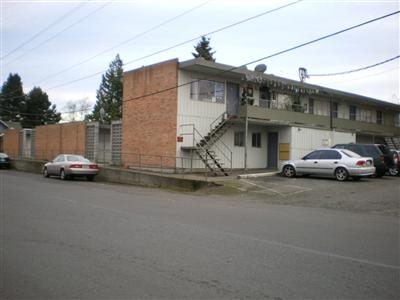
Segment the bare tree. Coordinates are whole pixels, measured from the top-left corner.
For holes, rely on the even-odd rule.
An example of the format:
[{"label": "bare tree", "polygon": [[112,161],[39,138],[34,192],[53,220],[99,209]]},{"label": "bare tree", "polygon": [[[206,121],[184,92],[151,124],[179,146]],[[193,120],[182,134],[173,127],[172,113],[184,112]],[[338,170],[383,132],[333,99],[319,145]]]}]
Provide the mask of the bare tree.
[{"label": "bare tree", "polygon": [[85,116],[89,113],[92,108],[92,104],[89,102],[87,97],[81,99],[68,101],[64,107],[63,120],[72,122],[75,121],[80,121],[84,120]]}]

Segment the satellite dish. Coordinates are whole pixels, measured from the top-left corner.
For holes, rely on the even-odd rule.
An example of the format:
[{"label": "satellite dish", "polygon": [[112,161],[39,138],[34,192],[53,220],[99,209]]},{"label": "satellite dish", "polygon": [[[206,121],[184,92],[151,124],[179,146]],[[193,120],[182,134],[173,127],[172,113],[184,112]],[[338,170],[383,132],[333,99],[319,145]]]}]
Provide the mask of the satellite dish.
[{"label": "satellite dish", "polygon": [[302,67],[300,67],[299,70],[299,77],[301,82],[302,82],[306,81],[304,80],[310,77],[309,76],[306,68]]},{"label": "satellite dish", "polygon": [[256,66],[255,69],[256,72],[264,73],[267,69],[267,66],[264,64],[260,64]]}]

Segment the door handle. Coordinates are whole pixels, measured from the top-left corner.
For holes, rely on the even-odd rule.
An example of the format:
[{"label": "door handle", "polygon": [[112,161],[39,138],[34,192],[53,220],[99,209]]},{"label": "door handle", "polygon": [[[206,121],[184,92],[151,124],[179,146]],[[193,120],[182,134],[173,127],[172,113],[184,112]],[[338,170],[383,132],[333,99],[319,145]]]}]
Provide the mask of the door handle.
[{"label": "door handle", "polygon": [[319,162],[315,161],[314,160],[314,164],[317,164]]},{"label": "door handle", "polygon": [[334,164],[338,164],[337,160],[336,162],[335,160]]}]

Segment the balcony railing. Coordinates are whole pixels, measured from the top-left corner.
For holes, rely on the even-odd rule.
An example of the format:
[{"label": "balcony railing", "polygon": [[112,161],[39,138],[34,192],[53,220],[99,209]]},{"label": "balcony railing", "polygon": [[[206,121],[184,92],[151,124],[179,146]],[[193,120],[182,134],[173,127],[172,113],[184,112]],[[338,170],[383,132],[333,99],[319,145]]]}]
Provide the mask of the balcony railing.
[{"label": "balcony railing", "polygon": [[375,134],[392,136],[392,135],[396,136],[400,135],[400,128],[393,123],[393,125],[387,124],[378,124],[370,117],[359,115],[356,116],[356,120],[349,120],[349,116],[339,113],[335,116],[330,116],[328,110],[325,115],[319,114],[306,113],[307,109],[306,105],[294,105],[290,103],[283,103],[273,100],[261,100],[258,105],[245,105],[239,107],[239,117],[248,117],[257,120],[257,122],[264,120],[269,124],[274,124],[298,126],[306,126],[322,128],[342,130],[356,132],[360,132],[368,134]]}]

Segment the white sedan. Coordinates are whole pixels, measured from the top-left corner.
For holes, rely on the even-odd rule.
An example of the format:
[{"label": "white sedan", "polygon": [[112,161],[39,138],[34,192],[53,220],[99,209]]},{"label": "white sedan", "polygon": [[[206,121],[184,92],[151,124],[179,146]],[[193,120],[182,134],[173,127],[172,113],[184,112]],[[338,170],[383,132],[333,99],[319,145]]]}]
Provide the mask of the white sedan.
[{"label": "white sedan", "polygon": [[89,161],[89,160],[80,155],[70,154],[60,154],[52,161],[48,162],[43,166],[42,173],[44,177],[48,177],[52,175],[59,176],[63,180],[75,177],[86,177],[88,181],[92,181],[99,171],[98,165]]},{"label": "white sedan", "polygon": [[375,168],[373,164],[373,159],[370,157],[363,157],[349,150],[343,149],[318,149],[308,154],[301,159],[285,161],[282,168],[282,174],[287,177],[294,177],[297,175],[312,175],[333,177],[340,181],[344,181],[351,177],[355,180],[359,180],[363,177],[370,176],[375,173]]}]

